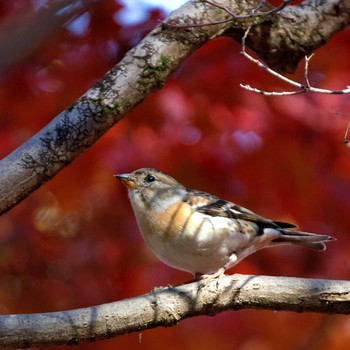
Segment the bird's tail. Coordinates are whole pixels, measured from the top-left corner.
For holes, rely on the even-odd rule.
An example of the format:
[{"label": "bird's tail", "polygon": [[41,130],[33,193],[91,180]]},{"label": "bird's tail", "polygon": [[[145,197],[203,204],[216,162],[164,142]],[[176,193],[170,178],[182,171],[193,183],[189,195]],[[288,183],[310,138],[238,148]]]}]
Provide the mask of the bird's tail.
[{"label": "bird's tail", "polygon": [[326,248],[325,242],[333,241],[337,239],[331,236],[311,233],[284,229],[285,230],[281,230],[281,235],[272,241],[272,243],[283,244],[292,244],[301,246],[321,251],[325,250]]}]

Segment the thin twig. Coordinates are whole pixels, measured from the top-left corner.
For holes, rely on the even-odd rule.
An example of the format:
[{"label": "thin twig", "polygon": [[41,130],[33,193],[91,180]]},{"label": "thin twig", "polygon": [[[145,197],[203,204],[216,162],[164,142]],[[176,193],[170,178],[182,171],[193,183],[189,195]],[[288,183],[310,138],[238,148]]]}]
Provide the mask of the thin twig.
[{"label": "thin twig", "polygon": [[209,23],[190,24],[177,24],[173,21],[169,22],[164,22],[166,21],[159,20],[159,24],[160,23],[168,27],[182,29],[187,29],[199,27],[203,27],[221,24],[227,23],[233,20],[231,19],[233,18],[228,18],[228,19],[216,21],[208,22]]},{"label": "thin twig", "polygon": [[252,56],[247,53],[245,44],[246,40],[251,28],[251,25],[246,31],[242,39],[242,49],[241,54],[249,60],[272,75],[283,81],[300,89],[296,91],[281,91],[283,92],[269,91],[262,90],[249,86],[251,85],[240,84],[241,87],[249,91],[269,96],[280,96],[293,95],[308,92],[320,93],[325,94],[346,94],[350,93],[350,86],[346,86],[346,88],[341,90],[335,90],[323,89],[314,87],[310,84],[308,75],[309,67],[309,62],[313,55],[305,56],[304,77],[306,83],[302,84],[286,77],[270,68],[257,59],[253,58]]},{"label": "thin twig", "polygon": [[295,0],[285,0],[278,6],[268,11],[258,12],[259,9],[265,4],[266,0],[261,0],[255,7],[251,9],[249,13],[244,15],[238,15],[234,13],[226,6],[224,6],[210,0],[201,0],[201,2],[209,4],[224,11],[232,17],[222,20],[205,23],[193,24],[177,24],[173,22],[175,21],[170,22],[160,21],[160,23],[169,27],[182,29],[186,29],[198,27],[202,27],[215,25],[220,24],[227,23],[235,19],[244,19],[258,17],[267,16],[279,12],[283,9],[290,3]]},{"label": "thin twig", "polygon": [[255,88],[247,84],[240,84],[240,88],[241,87],[249,91],[257,93],[268,96],[286,96],[299,94],[307,92],[303,90],[299,91],[284,91],[280,92],[274,91],[266,91]]},{"label": "thin twig", "polygon": [[272,75],[273,75],[282,80],[290,84],[303,89],[303,85],[300,84],[284,76],[273,70],[266,65],[261,62],[257,59],[254,58],[246,52],[246,47],[245,42],[246,44],[246,39],[251,29],[251,25],[246,31],[242,39],[242,49],[241,54],[249,60],[268,72]]},{"label": "thin twig", "polygon": [[233,13],[228,7],[224,6],[221,5],[215,2],[208,0],[201,0],[201,1],[209,4],[215,7],[219,8],[223,10],[233,17],[235,19],[243,19],[256,17],[267,16],[267,15],[274,14],[280,11],[284,8],[290,3],[295,0],[285,0],[278,6],[268,11],[258,12],[259,9],[265,4],[266,0],[260,0],[260,2],[255,7],[250,10],[250,13],[243,15],[238,15]]},{"label": "thin twig", "polygon": [[346,147],[350,148],[350,140],[347,139],[348,132],[349,130],[350,122],[349,122],[347,127],[346,132],[344,136],[344,143],[346,146]]},{"label": "thin twig", "polygon": [[256,16],[264,16],[272,14],[274,14],[281,11],[283,9],[290,3],[294,1],[295,0],[284,0],[282,4],[281,4],[277,7],[268,11],[263,12],[259,12]]},{"label": "thin twig", "polygon": [[305,60],[304,73],[304,77],[306,85],[306,86],[309,90],[311,87],[308,76],[308,72],[309,62],[313,56],[314,55],[313,53],[309,56],[305,56]]}]

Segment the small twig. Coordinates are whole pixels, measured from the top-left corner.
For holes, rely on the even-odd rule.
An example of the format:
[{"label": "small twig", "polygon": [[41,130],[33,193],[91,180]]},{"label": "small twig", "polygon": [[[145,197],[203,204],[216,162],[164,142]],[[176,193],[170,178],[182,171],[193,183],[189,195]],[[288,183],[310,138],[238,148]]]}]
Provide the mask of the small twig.
[{"label": "small twig", "polygon": [[273,91],[266,91],[255,88],[247,84],[246,85],[242,84],[239,86],[249,91],[257,93],[268,96],[284,96],[300,94],[305,92],[304,90],[298,91],[285,91],[281,92]]},{"label": "small twig", "polygon": [[271,74],[284,81],[288,83],[297,87],[301,87],[301,84],[298,83],[284,76],[273,70],[261,62],[257,59],[254,58],[246,52],[246,44],[245,46],[246,39],[251,29],[251,25],[246,31],[242,39],[242,49],[241,54],[242,52],[243,56]]},{"label": "small twig", "polygon": [[275,8],[268,11],[262,12],[260,12],[256,15],[259,16],[264,16],[272,14],[274,14],[281,11],[283,9],[290,3],[295,0],[284,0],[279,6]]},{"label": "small twig", "polygon": [[313,56],[314,55],[313,53],[309,56],[305,56],[305,60],[304,73],[304,77],[306,85],[306,88],[308,89],[312,88],[311,87],[308,76],[308,72],[309,62]]},{"label": "small twig", "polygon": [[160,21],[160,23],[169,27],[183,29],[187,29],[191,28],[200,27],[210,26],[214,25],[227,23],[235,19],[243,19],[266,16],[277,13],[286,7],[290,3],[295,0],[285,0],[278,6],[268,11],[258,12],[258,11],[264,4],[267,0],[261,0],[255,7],[251,9],[249,13],[244,15],[239,15],[235,14],[227,7],[219,4],[210,0],[200,0],[201,2],[209,4],[224,11],[232,17],[223,20],[208,22],[210,23],[188,24],[177,24],[173,22],[168,22]]},{"label": "small twig", "polygon": [[223,20],[208,22],[209,23],[190,24],[177,24],[173,21],[171,22],[167,22],[160,20],[158,21],[162,24],[168,27],[180,29],[188,29],[192,28],[210,26],[219,24],[223,24],[232,21],[232,17],[228,19]]},{"label": "small twig", "polygon": [[[251,14],[254,15],[255,15],[256,12],[262,7],[266,0],[261,0],[255,8],[251,9]],[[258,17],[258,14],[257,15]]]},{"label": "small twig", "polygon": [[249,11],[251,12],[245,15],[237,15],[232,12],[228,7],[220,5],[215,2],[208,0],[201,0],[201,1],[209,4],[215,7],[219,8],[223,10],[233,17],[235,19],[243,19],[257,17],[265,16],[276,13],[280,11],[284,8],[290,3],[295,0],[285,0],[278,6],[268,11],[260,12],[257,11],[263,6],[266,1],[267,0],[260,0],[260,2],[254,8]]},{"label": "small twig", "polygon": [[347,127],[346,132],[344,136],[344,143],[346,146],[346,147],[350,148],[350,140],[347,139],[348,132],[349,130],[350,122],[349,122]]},{"label": "small twig", "polygon": [[246,52],[246,47],[245,42],[251,28],[251,25],[246,31],[242,39],[242,55],[252,62],[272,75],[283,81],[300,89],[296,91],[285,91],[279,92],[271,91],[273,92],[261,90],[253,87],[249,85],[240,84],[241,87],[247,90],[269,96],[280,96],[293,95],[308,92],[320,93],[325,94],[346,94],[350,93],[350,86],[346,86],[346,88],[342,90],[334,90],[324,89],[312,87],[309,81],[308,73],[309,69],[309,62],[313,55],[305,56],[304,77],[306,83],[302,84],[286,77],[270,68],[257,59],[254,58]]},{"label": "small twig", "polygon": [[[350,148],[350,140],[347,139],[349,138],[347,138],[350,126],[350,122],[348,122],[348,123],[345,134],[343,140],[344,143],[347,148]],[[348,118],[349,116],[349,114],[346,114],[339,112],[334,113],[337,115],[343,116]]]},{"label": "small twig", "polygon": [[224,6],[221,5],[216,3],[217,2],[213,2],[209,0],[201,0],[201,2],[204,2],[209,4],[215,7],[223,10],[233,17],[236,18],[237,18],[237,15],[232,12],[228,7]]}]

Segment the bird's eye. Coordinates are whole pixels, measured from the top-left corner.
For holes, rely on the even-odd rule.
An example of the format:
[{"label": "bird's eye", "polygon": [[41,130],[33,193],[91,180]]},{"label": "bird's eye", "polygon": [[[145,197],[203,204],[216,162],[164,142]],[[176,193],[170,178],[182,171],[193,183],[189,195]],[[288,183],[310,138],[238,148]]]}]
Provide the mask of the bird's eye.
[{"label": "bird's eye", "polygon": [[152,175],[147,175],[145,179],[147,182],[152,182],[156,180],[154,176]]}]

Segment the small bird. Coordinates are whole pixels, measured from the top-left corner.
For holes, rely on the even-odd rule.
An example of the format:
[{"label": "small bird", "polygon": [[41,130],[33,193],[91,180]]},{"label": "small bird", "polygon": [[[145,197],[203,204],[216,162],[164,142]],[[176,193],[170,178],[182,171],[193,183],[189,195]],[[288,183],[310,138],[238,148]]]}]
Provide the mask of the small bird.
[{"label": "small bird", "polygon": [[187,271],[195,275],[196,279],[208,277],[218,277],[249,255],[263,248],[286,244],[293,244],[322,251],[326,249],[325,242],[334,240],[332,236],[295,231],[296,225],[284,222],[270,220],[256,214],[249,210],[205,192],[186,188],[172,177],[160,171],[150,168],[142,168],[131,173],[114,175],[119,180],[127,187],[130,199],[142,236],[157,257],[166,264],[177,269]]}]

